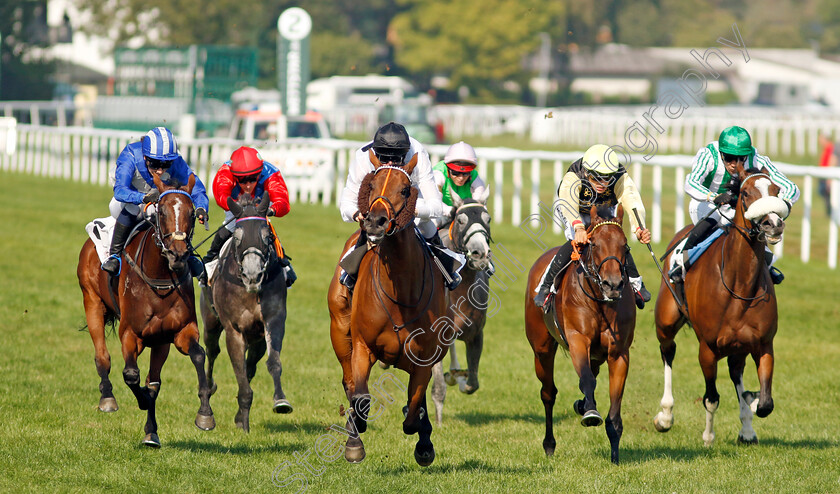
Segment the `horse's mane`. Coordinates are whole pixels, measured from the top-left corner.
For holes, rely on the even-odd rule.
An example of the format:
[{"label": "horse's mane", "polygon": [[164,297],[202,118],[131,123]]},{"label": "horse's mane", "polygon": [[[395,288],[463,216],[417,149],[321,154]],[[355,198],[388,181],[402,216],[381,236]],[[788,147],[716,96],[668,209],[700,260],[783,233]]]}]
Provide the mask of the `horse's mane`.
[{"label": "horse's mane", "polygon": [[[414,220],[416,203],[419,191],[416,187],[411,187],[410,194],[406,201],[406,205],[395,219],[398,229],[402,229]],[[360,213],[365,215],[369,212],[370,206],[370,195],[372,191],[372,187],[371,183],[375,175],[375,172],[369,172],[363,179],[360,185],[357,202],[357,206]]]}]

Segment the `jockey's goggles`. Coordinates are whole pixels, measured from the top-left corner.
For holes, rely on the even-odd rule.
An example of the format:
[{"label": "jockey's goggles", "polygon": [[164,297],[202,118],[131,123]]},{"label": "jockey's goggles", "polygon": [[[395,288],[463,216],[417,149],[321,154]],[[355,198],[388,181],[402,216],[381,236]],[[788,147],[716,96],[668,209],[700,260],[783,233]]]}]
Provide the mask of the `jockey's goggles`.
[{"label": "jockey's goggles", "polygon": [[470,176],[472,172],[470,171],[463,171],[465,172],[449,169],[449,172],[451,176],[455,177],[466,176]]},{"label": "jockey's goggles", "polygon": [[407,151],[399,149],[382,149],[380,150],[374,149],[374,153],[381,163],[391,163],[402,164]]},{"label": "jockey's goggles", "polygon": [[153,169],[162,169],[164,170],[169,169],[172,163],[171,161],[165,161],[152,158],[146,156],[147,164],[148,168]]},{"label": "jockey's goggles", "polygon": [[749,156],[747,155],[739,156],[726,153],[721,153],[724,162],[732,163],[734,162],[745,163]]},{"label": "jockey's goggles", "polygon": [[595,172],[596,171],[589,170],[588,173],[591,178],[596,181],[602,183],[607,184],[611,183],[614,178],[614,174],[608,173],[607,174]]},{"label": "jockey's goggles", "polygon": [[258,172],[257,174],[253,174],[244,176],[237,177],[237,181],[240,183],[244,183],[245,184],[250,183],[254,183],[258,181],[260,175]]}]

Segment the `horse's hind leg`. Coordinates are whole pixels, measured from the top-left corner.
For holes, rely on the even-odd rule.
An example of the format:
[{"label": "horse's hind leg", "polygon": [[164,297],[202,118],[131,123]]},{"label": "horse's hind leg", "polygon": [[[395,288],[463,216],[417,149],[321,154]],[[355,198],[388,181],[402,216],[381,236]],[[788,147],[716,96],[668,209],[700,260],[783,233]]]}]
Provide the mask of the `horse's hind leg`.
[{"label": "horse's hind leg", "polygon": [[535,374],[542,384],[540,392],[541,401],[543,402],[545,413],[545,436],[543,442],[544,450],[547,456],[553,456],[556,446],[556,441],[553,432],[553,408],[558,390],[555,385],[553,373],[557,347],[557,343],[546,333],[548,339],[543,346],[534,348],[535,360]]},{"label": "horse's hind leg", "polygon": [[204,324],[204,341],[206,349],[207,367],[207,377],[211,395],[215,393],[217,389],[217,385],[214,379],[214,370],[215,362],[220,352],[220,348],[219,341],[223,328],[218,316],[210,305],[208,297],[205,293],[208,289],[204,288],[201,294],[201,313]]},{"label": "horse's hind leg", "polygon": [[447,388],[447,385],[442,368],[442,361],[434,364],[432,371],[433,379],[431,392],[436,413],[436,421],[438,426],[442,425],[442,415]]},{"label": "horse's hind leg", "polygon": [[471,340],[466,341],[466,349],[468,369],[468,375],[466,385],[459,389],[466,394],[471,394],[475,392],[479,389],[478,371],[480,358],[483,350],[483,329],[479,329]]},{"label": "horse's hind leg", "polygon": [[704,408],[706,409],[706,427],[702,435],[705,446],[711,447],[715,438],[714,425],[714,415],[719,406],[720,396],[716,388],[717,364],[717,358],[709,347],[701,341],[699,352],[699,359],[706,385],[706,389],[703,399]]},{"label": "horse's hind leg", "polygon": [[273,409],[275,413],[287,414],[292,412],[293,408],[283,391],[281,381],[282,369],[282,365],[280,357],[285,330],[285,305],[284,307],[284,316],[272,318],[266,325],[267,326],[265,335],[268,354],[268,358],[266,363],[268,371],[272,377],[274,382]]},{"label": "horse's hind leg", "polygon": [[670,430],[673,425],[674,419],[673,415],[674,399],[672,389],[672,374],[673,362],[675,357],[676,343],[671,339],[660,343],[660,353],[663,364],[664,372],[664,379],[663,394],[660,403],[660,410],[653,419],[655,429],[660,432],[666,432]]},{"label": "horse's hind leg", "polygon": [[751,403],[756,400],[754,392],[745,391],[743,383],[743,374],[746,358],[746,354],[729,356],[727,360],[729,369],[730,378],[734,385],[739,405],[739,414],[742,425],[738,435],[738,442],[745,444],[755,444],[758,442],[756,434],[752,426],[752,421],[753,411],[751,408]]},{"label": "horse's hind leg", "polygon": [[625,352],[616,358],[612,358],[608,359],[609,373],[610,397],[610,410],[605,422],[605,427],[608,438],[610,442],[611,452],[611,461],[615,464],[619,464],[619,444],[623,431],[623,424],[621,416],[621,404],[629,367],[629,352]]},{"label": "horse's hind leg", "polygon": [[237,396],[238,410],[235,416],[235,424],[245,432],[249,432],[249,413],[253,397],[253,392],[247,376],[245,361],[246,345],[243,335],[237,331],[231,330],[226,332],[226,343],[230,359],[238,385],[238,392]]},{"label": "horse's hind leg", "polygon": [[95,364],[100,380],[99,388],[100,392],[100,398],[98,409],[103,412],[115,412],[119,408],[113,394],[112,384],[109,378],[111,367],[111,361],[105,339],[105,321],[106,310],[105,305],[99,297],[85,292],[84,297],[84,304],[88,329],[95,348]]},{"label": "horse's hind leg", "polygon": [[196,321],[192,321],[179,331],[174,340],[175,347],[182,353],[189,356],[196,370],[198,381],[198,394],[200,401],[200,406],[195,420],[195,424],[199,429],[206,430],[212,430],[215,426],[215,421],[209,399],[211,394],[207,378],[204,367],[206,356],[204,349],[199,345],[199,335]]}]

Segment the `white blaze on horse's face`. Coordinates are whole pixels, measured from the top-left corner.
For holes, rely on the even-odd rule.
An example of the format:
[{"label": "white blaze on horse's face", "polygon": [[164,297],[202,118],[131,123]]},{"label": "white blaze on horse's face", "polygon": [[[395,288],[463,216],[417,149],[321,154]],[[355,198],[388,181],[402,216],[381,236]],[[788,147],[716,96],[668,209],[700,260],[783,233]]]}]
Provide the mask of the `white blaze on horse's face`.
[{"label": "white blaze on horse's face", "polygon": [[770,179],[765,176],[761,176],[753,179],[754,188],[762,195],[750,204],[744,214],[745,218],[759,225],[763,233],[768,244],[773,245],[781,241],[783,232],[785,225],[783,218],[788,216],[789,210],[787,203],[776,195],[771,192],[771,187],[774,185]]}]

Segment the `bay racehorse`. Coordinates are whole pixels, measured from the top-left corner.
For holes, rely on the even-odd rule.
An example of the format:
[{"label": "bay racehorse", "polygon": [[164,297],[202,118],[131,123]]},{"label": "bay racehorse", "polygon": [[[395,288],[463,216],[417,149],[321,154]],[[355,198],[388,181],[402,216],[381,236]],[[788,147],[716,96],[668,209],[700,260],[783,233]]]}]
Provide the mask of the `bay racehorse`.
[{"label": "bay racehorse", "polygon": [[442,231],[446,228],[448,233],[441,236],[444,247],[465,255],[467,263],[461,271],[462,281],[454,291],[447,291],[446,305],[448,318],[452,321],[458,339],[465,342],[468,369],[461,369],[457,359],[454,343],[450,346],[450,372],[443,373],[441,361],[433,366],[432,396],[436,411],[437,424],[441,424],[447,385],[458,385],[461,392],[471,394],[479,389],[478,372],[483,343],[489,294],[489,275],[491,252],[489,245],[491,238],[489,223],[491,219],[486,207],[486,200],[489,194],[489,187],[481,199],[460,198],[455,191],[450,191],[453,202],[451,223],[441,226]]},{"label": "bay racehorse", "polygon": [[[125,366],[123,373],[124,380],[135,396],[140,409],[148,411],[143,444],[153,447],[160,447],[155,416],[155,405],[161,384],[161,370],[172,344],[182,353],[189,356],[197,371],[200,406],[195,422],[200,429],[209,430],[216,426],[209,402],[210,392],[204,369],[205,352],[200,345],[195,306],[193,283],[186,261],[191,252],[190,243],[195,221],[195,210],[190,194],[195,182],[195,176],[191,174],[188,185],[181,188],[166,186],[153,174],[155,185],[161,193],[156,206],[156,213],[148,218],[153,227],[137,234],[126,246],[122,255],[121,268],[115,291],[111,291],[109,276],[102,268],[92,240],[87,239],[80,253],[77,273],[83,296],[87,325],[96,350],[96,365],[100,378],[100,410],[111,411],[116,409],[109,379],[110,359],[105,343],[104,321],[119,316],[119,334]],[[147,346],[151,349],[150,368],[144,386],[140,386],[140,373],[136,359]]]},{"label": "bay racehorse", "polygon": [[[664,369],[664,391],[654,425],[659,432],[669,431],[673,423],[672,367],[676,349],[675,336],[689,317],[699,342],[699,360],[706,386],[703,402],[706,412],[706,426],[702,436],[705,444],[710,447],[715,437],[713,421],[720,397],[716,388],[717,362],[726,357],[739,404],[742,427],[737,440],[743,443],[757,443],[757,437],[752,426],[753,413],[765,418],[774,408],[771,392],[774,361],[773,339],[777,330],[777,300],[764,258],[765,246],[777,243],[781,240],[789,207],[778,195],[780,189],[765,172],[747,171],[742,168],[732,180],[740,180],[740,186],[733,223],[687,271],[683,286],[685,306],[681,308],[662,280],[655,310],[655,321]],[[751,356],[756,363],[760,388],[757,400],[755,392],[745,391],[742,378],[747,356]],[[689,226],[678,232],[670,247],[686,235]]]},{"label": "bay racehorse", "polygon": [[228,248],[221,252],[217,269],[208,287],[202,288],[200,299],[201,312],[205,327],[204,340],[207,349],[209,382],[212,393],[216,390],[213,374],[215,360],[220,352],[219,340],[223,329],[226,336],[226,345],[239,388],[237,399],[239,407],[234,424],[249,433],[249,414],[254,392],[249,384],[256,372],[256,365],[268,350],[267,368],[274,381],[273,410],[278,413],[291,413],[292,407],[286,398],[281,385],[282,368],[280,354],[285,331],[287,286],[283,265],[279,253],[283,251],[266,216],[269,205],[269,197],[266,193],[259,204],[248,194],[242,194],[238,200],[228,199],[228,206],[236,219],[236,225]]},{"label": "bay racehorse", "polygon": [[[545,314],[532,301],[544,273],[559,247],[547,251],[535,263],[530,271],[526,290],[525,319],[527,336],[535,356],[535,372],[542,385],[540,395],[545,408],[546,430],[543,446],[547,455],[553,455],[556,445],[553,430],[553,408],[557,391],[553,376],[556,351],[559,345],[568,351],[579,378],[579,388],[584,398],[574,402],[573,409],[582,416],[581,423],[585,426],[599,426],[604,422],[611,449],[611,461],[617,465],[619,458],[619,443],[623,430],[621,403],[629,365],[629,352],[634,334],[636,312],[633,292],[626,273],[627,240],[622,228],[623,209],[619,204],[615,218],[611,218],[607,210],[597,211],[594,206],[591,211],[591,223],[587,230],[589,244],[583,246],[579,260],[572,262],[558,277],[559,282],[556,296]],[[597,410],[594,394],[599,367],[606,361],[608,365],[610,408],[605,422]]]},{"label": "bay racehorse", "polygon": [[[342,383],[350,404],[347,420],[348,437],[344,457],[354,463],[364,460],[365,452],[360,433],[366,432],[367,420],[379,415],[384,405],[377,404],[371,396],[368,385],[371,367],[378,360],[407,372],[410,376],[407,391],[408,404],[404,409],[403,431],[407,434],[419,433],[414,455],[419,465],[428,466],[433,462],[435,454],[431,438],[432,428],[426,404],[426,391],[432,372],[432,366],[443,358],[454,336],[442,338],[446,325],[443,275],[434,265],[424,241],[418,237],[413,223],[418,190],[411,185],[410,175],[417,162],[416,154],[404,167],[382,166],[371,150],[370,158],[376,169],[361,182],[358,201],[359,211],[365,216],[361,226],[367,239],[366,247],[370,249],[362,259],[353,293],[339,283],[340,268],[336,268],[328,293],[328,303],[331,319],[330,333],[333,347],[343,371]],[[359,234],[354,234],[345,245],[345,251],[356,243]]]}]

